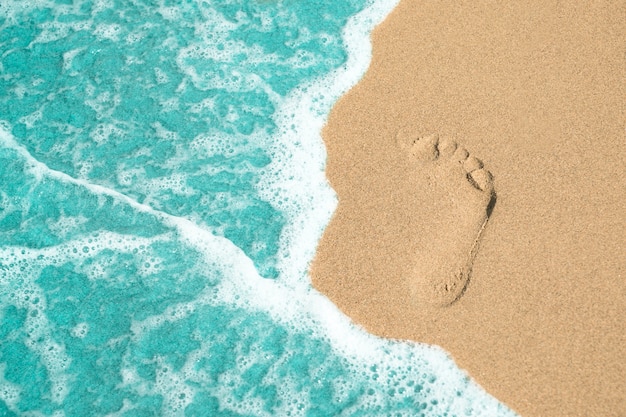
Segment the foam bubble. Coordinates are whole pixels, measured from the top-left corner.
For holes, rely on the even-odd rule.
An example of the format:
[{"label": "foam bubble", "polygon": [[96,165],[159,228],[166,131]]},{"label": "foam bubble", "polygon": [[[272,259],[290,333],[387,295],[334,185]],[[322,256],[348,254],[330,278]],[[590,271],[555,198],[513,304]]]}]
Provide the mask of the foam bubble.
[{"label": "foam bubble", "polygon": [[85,322],[82,322],[77,324],[73,329],[72,327],[71,334],[72,336],[78,338],[84,338],[87,334],[89,330],[89,324]]},{"label": "foam bubble", "polygon": [[19,400],[20,398],[20,390],[18,385],[9,382],[5,380],[3,376],[6,367],[4,364],[0,364],[0,399],[6,403],[8,407],[14,408]]},{"label": "foam bubble", "polygon": [[118,24],[105,24],[101,23],[96,26],[93,32],[95,35],[103,39],[108,39],[114,41],[118,41],[120,35],[122,31],[122,27]]}]

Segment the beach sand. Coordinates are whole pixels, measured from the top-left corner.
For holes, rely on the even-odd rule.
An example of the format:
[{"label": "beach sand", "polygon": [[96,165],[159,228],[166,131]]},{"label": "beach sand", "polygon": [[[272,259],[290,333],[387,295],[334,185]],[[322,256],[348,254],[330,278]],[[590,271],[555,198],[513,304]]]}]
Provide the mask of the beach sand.
[{"label": "beach sand", "polygon": [[[439,345],[451,354],[457,364],[490,393],[523,416],[626,416],[626,216],[625,63],[626,7],[623,2],[593,1],[499,2],[478,0],[473,2],[403,0],[373,34],[373,62],[361,82],[336,103],[322,134],[328,151],[327,175],[340,203],[321,240],[310,270],[314,285],[351,318],[373,334]],[[465,158],[461,146],[479,160]]]}]

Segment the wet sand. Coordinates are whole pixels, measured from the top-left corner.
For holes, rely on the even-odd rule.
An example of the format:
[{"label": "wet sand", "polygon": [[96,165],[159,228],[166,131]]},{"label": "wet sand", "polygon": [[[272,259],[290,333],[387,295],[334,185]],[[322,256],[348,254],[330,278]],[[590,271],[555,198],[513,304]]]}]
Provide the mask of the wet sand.
[{"label": "wet sand", "polygon": [[[310,271],[314,284],[354,320],[373,334],[440,345],[487,391],[523,416],[626,416],[626,136],[625,132],[626,62],[626,5],[622,2],[588,1],[508,2],[477,1],[469,2],[404,0],[373,33],[373,62],[362,80],[334,106],[323,134],[328,153],[327,175],[339,198],[339,206],[321,240]],[[495,204],[487,210],[479,193],[467,162],[456,162],[443,145],[454,142],[479,159],[493,176]],[[436,282],[449,293],[447,298],[431,303]],[[476,227],[490,213],[484,230]],[[403,147],[397,135],[410,137]]]}]

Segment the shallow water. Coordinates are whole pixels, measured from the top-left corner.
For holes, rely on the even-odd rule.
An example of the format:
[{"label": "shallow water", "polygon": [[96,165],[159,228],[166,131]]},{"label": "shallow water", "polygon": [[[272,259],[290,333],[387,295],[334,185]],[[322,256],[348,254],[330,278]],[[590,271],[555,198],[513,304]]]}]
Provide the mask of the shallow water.
[{"label": "shallow water", "polygon": [[515,415],[475,385],[441,350],[430,346],[379,340],[354,327],[329,301],[311,289],[306,271],[317,241],[337,202],[324,177],[324,147],[318,133],[333,102],[360,79],[370,60],[368,31],[394,7],[393,1],[216,1],[56,1],[3,1],[0,7],[0,364],[0,415],[109,416],[179,415],[314,416],[355,415],[502,416]]}]

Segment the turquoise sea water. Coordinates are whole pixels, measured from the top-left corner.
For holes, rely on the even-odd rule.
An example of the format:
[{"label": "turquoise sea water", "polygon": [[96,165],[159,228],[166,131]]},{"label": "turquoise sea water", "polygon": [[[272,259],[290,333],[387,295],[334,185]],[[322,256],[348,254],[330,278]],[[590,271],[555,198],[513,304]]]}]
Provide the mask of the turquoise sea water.
[{"label": "turquoise sea water", "polygon": [[326,299],[310,288],[306,268],[337,201],[323,176],[325,152],[318,133],[333,102],[362,76],[370,59],[368,32],[393,8],[395,1],[197,0],[1,1],[0,7],[0,416],[511,416],[515,414],[477,387],[440,348],[381,340],[358,330]]}]

